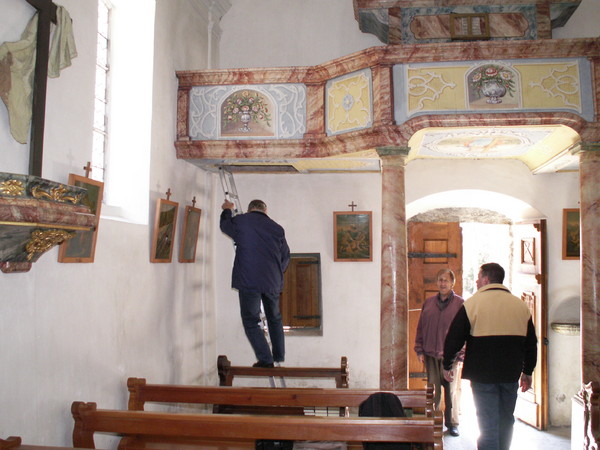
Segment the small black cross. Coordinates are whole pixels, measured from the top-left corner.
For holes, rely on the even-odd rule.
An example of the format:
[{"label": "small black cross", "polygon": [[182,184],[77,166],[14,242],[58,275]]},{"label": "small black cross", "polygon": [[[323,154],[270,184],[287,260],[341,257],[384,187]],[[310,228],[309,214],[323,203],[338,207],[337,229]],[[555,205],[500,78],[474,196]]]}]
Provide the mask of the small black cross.
[{"label": "small black cross", "polygon": [[196,197],[194,196],[192,200],[192,206],[195,207],[196,201]]},{"label": "small black cross", "polygon": [[348,206],[352,208],[352,212],[354,212],[354,208],[358,206],[359,205],[354,204],[353,200],[352,203],[348,205]]},{"label": "small black cross", "polygon": [[168,190],[165,194],[167,198],[167,200],[170,200],[170,196],[172,195],[170,188],[168,188]]}]

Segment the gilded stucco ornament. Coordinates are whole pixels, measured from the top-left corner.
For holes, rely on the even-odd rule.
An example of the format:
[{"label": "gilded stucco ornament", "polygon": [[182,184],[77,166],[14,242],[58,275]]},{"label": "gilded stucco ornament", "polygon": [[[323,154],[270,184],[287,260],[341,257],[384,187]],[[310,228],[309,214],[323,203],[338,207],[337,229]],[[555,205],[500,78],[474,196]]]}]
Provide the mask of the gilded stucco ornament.
[{"label": "gilded stucco ornament", "polygon": [[31,261],[36,253],[44,253],[56,245],[60,244],[66,240],[75,236],[76,233],[58,229],[52,229],[48,230],[36,230],[32,232],[31,237],[25,247],[27,254],[27,261]]},{"label": "gilded stucco ornament", "polygon": [[5,195],[16,196],[23,196],[25,193],[25,187],[23,182],[18,180],[12,179],[0,182],[0,193]]},{"label": "gilded stucco ornament", "polygon": [[67,195],[65,194],[72,192],[63,185],[49,189],[49,192],[43,190],[38,186],[33,187],[31,191],[34,198],[39,199],[47,199],[64,203],[69,202],[74,204],[78,204],[81,200],[82,194],[74,195]]}]

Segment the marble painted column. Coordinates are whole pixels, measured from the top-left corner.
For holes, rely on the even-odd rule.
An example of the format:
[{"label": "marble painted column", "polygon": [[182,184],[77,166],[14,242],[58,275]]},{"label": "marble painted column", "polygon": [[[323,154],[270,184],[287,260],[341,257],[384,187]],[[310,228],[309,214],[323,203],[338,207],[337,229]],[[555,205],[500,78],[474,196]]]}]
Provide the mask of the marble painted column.
[{"label": "marble painted column", "polygon": [[380,389],[401,389],[407,387],[407,299],[408,291],[407,268],[407,235],[405,205],[405,159],[408,152],[408,147],[385,147],[376,149],[382,161],[382,203],[381,288],[380,337]]},{"label": "marble painted column", "polygon": [[580,155],[580,208],[581,234],[580,238],[581,258],[581,326],[582,368],[582,383],[588,383],[592,381],[600,382],[600,143],[582,144],[582,151]]}]

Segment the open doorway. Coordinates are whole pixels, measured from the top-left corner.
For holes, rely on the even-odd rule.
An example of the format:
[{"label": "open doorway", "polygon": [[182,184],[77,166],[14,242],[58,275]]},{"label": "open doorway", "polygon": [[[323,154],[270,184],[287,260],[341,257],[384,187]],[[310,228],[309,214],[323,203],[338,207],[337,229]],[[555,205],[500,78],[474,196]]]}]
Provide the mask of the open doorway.
[{"label": "open doorway", "polygon": [[[440,268],[450,268],[455,272],[457,279],[454,291],[467,300],[477,291],[475,281],[481,264],[489,262],[499,263],[507,271],[504,283],[513,293],[527,303],[531,311],[540,344],[538,350],[538,363],[534,376],[534,387],[520,396],[515,413],[516,417],[539,429],[547,427],[547,381],[545,335],[546,272],[544,251],[545,241],[545,220],[534,221],[524,224],[516,223],[498,213],[476,208],[448,208],[432,210],[415,216],[409,220],[409,344],[409,387],[418,388],[426,384],[425,368],[414,355],[414,338],[422,304],[426,298],[436,294],[435,275]],[[473,410],[471,403],[463,406],[465,411]],[[445,234],[439,230],[449,230]],[[471,387],[467,387],[468,395]]]},{"label": "open doorway", "polygon": [[[472,296],[477,290],[476,283],[479,268],[482,264],[490,262],[496,262],[506,269],[507,274],[510,274],[512,240],[510,224],[504,223],[485,223],[469,222],[460,224],[463,236],[463,289],[462,293],[456,293],[466,299]],[[510,290],[510,279],[504,281],[509,288]]]}]

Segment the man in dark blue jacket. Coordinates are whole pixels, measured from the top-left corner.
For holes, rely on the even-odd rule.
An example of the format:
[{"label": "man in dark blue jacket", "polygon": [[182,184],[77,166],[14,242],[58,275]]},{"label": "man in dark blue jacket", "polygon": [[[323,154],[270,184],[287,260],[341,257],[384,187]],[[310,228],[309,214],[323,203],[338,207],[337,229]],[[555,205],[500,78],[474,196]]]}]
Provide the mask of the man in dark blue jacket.
[{"label": "man in dark blue jacket", "polygon": [[[249,204],[247,213],[233,216],[234,204],[227,200],[223,203],[220,221],[220,229],[234,240],[236,251],[232,275],[232,287],[238,290],[242,321],[246,335],[255,353],[257,360],[253,367],[273,367],[275,362],[283,362],[285,355],[284,330],[278,301],[283,288],[283,274],[289,262],[290,252],[283,228],[267,216],[267,206],[262,200],[254,200]],[[272,353],[260,324],[260,309],[262,301],[272,345]]]}]

